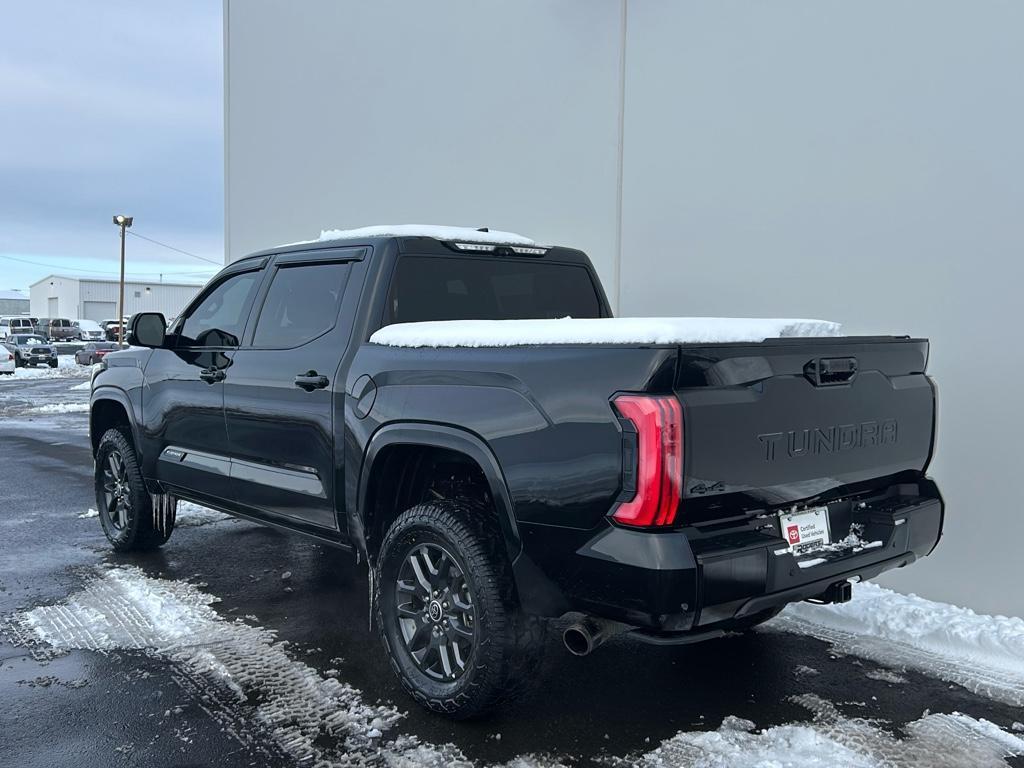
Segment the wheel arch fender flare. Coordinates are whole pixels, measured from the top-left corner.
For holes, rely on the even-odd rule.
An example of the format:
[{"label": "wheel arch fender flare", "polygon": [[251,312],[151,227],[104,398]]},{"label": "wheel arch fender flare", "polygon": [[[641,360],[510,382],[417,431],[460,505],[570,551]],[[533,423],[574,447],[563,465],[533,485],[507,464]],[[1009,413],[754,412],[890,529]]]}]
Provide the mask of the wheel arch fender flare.
[{"label": "wheel arch fender flare", "polygon": [[89,422],[90,438],[94,456],[102,435],[94,432],[96,426],[94,416],[97,404],[104,401],[113,401],[120,405],[126,413],[135,449],[141,462],[142,454],[139,438],[139,427],[132,403],[127,393],[121,388],[109,385],[100,385],[93,390],[90,397],[90,417]]},{"label": "wheel arch fender flare", "polygon": [[[398,445],[406,445],[447,449],[465,454],[477,464],[483,473],[496,508],[496,513],[510,562],[514,563],[522,550],[522,542],[511,498],[500,464],[491,449],[480,437],[469,431],[455,427],[430,423],[391,423],[377,430],[368,442],[358,476],[357,503],[354,513],[358,518],[358,527],[362,532],[366,517],[366,505],[370,481],[375,461],[383,449]],[[359,546],[366,550],[365,539],[360,535]]]}]

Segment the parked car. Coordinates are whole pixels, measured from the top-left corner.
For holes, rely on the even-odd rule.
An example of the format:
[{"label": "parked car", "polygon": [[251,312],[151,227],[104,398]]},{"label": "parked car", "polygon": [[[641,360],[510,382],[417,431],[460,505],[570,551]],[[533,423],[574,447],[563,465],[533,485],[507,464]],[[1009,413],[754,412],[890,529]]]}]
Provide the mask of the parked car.
[{"label": "parked car", "polygon": [[0,340],[8,338],[10,335],[20,333],[34,333],[36,319],[26,316],[0,317]]},{"label": "parked car", "polygon": [[16,368],[15,358],[13,352],[9,351],[5,346],[0,346],[0,374],[5,375],[10,375],[14,373]]},{"label": "parked car", "polygon": [[75,362],[80,365],[92,365],[98,362],[110,352],[118,350],[118,344],[114,342],[89,342],[81,349],[75,352]]},{"label": "parked car", "polygon": [[65,318],[53,318],[48,322],[46,335],[49,340],[54,341],[63,341],[78,340],[80,332],[78,326],[72,320]]},{"label": "parked car", "polygon": [[[118,341],[119,339],[120,326],[122,322],[115,319],[109,319],[101,322],[100,324],[104,331],[106,340],[111,341]],[[127,320],[124,321],[126,324]]]},{"label": "parked car", "polygon": [[176,498],[297,532],[357,554],[371,567],[373,621],[402,685],[426,708],[458,718],[485,712],[535,681],[545,619],[565,618],[564,642],[571,652],[585,655],[616,631],[656,645],[690,643],[752,628],[794,601],[845,602],[853,580],[866,579],[930,555],[942,532],[944,505],[936,484],[926,475],[935,442],[935,389],[926,371],[929,341],[905,336],[770,338],[778,332],[708,335],[683,321],[615,320],[590,260],[578,249],[537,247],[496,233],[449,231],[442,236],[365,236],[272,249],[238,260],[219,272],[168,330],[159,313],[136,314],[129,334],[135,348],[102,360],[93,380],[90,424],[101,525],[116,551],[160,546],[172,532]]},{"label": "parked car", "polygon": [[58,357],[55,347],[42,337],[36,334],[15,334],[7,339],[4,343],[4,347],[14,355],[16,367],[43,365],[48,365],[54,368],[58,367]]},{"label": "parked car", "polygon": [[79,330],[78,339],[82,341],[101,341],[105,339],[105,334],[103,329],[99,324],[94,321],[85,319],[78,319],[74,321]]},{"label": "parked car", "polygon": [[45,317],[41,318],[36,318],[33,326],[32,333],[48,338],[49,325],[50,321],[50,317]]},{"label": "parked car", "polygon": [[108,341],[120,341],[120,323],[114,322],[108,325],[105,331],[105,336]]}]

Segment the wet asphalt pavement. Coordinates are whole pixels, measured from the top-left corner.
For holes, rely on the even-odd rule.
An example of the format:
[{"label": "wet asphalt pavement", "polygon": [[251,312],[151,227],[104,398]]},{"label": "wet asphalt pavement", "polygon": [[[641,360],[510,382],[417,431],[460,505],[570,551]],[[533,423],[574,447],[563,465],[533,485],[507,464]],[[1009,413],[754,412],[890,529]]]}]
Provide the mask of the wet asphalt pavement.
[{"label": "wet asphalt pavement", "polygon": [[[222,598],[214,607],[222,616],[250,616],[291,644],[288,652],[322,673],[329,669],[363,692],[363,699],[390,703],[407,713],[397,728],[435,744],[454,743],[470,758],[484,763],[508,760],[526,752],[586,766],[603,757],[643,753],[680,731],[716,729],[728,714],[750,719],[760,728],[809,719],[807,710],[788,699],[807,692],[829,700],[850,717],[880,718],[897,730],[926,711],[963,712],[1007,728],[1022,717],[1021,711],[914,672],[901,672],[907,683],[896,684],[867,677],[878,665],[832,654],[828,644],[808,637],[763,631],[687,647],[661,649],[618,638],[584,660],[569,656],[552,631],[538,693],[526,702],[483,721],[455,724],[417,709],[399,688],[368,621],[366,574],[348,556],[269,528],[232,520],[178,529],[161,552],[123,557],[110,552],[97,520],[76,517],[94,505],[85,413],[31,414],[42,403],[85,403],[88,392],[70,389],[82,378],[0,382],[0,617],[68,598],[101,563],[130,564],[157,578],[206,582],[203,590]],[[293,764],[241,710],[226,713],[172,663],[137,652],[72,652],[54,657],[0,633],[0,766],[87,766],[286,765]]]}]

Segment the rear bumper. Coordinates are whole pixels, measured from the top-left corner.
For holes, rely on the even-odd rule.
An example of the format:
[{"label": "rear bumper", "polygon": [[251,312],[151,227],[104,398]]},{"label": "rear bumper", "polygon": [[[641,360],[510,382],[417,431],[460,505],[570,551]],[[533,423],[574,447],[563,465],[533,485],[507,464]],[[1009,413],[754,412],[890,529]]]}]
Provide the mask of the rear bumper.
[{"label": "rear bumper", "polygon": [[913,483],[896,485],[870,497],[839,501],[828,504],[834,539],[844,537],[853,522],[863,527],[863,540],[882,543],[871,548],[826,555],[826,562],[802,569],[779,535],[775,516],[763,516],[739,525],[682,529],[655,533],[608,526],[576,551],[566,580],[561,583],[561,607],[611,618],[656,632],[707,631],[794,601],[822,597],[833,583],[853,578],[867,579],[894,568],[903,567],[932,552],[942,533],[944,503],[934,483],[928,479]]}]

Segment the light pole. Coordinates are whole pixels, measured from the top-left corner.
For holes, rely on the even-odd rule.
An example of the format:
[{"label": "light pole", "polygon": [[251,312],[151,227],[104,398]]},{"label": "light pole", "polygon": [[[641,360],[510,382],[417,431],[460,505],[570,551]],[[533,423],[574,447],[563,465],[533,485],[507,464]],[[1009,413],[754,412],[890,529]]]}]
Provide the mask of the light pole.
[{"label": "light pole", "polygon": [[126,229],[132,226],[133,221],[133,217],[122,215],[115,215],[112,220],[120,229],[120,273],[119,296],[119,347],[123,347],[125,334],[124,309],[125,260],[125,249]]}]

